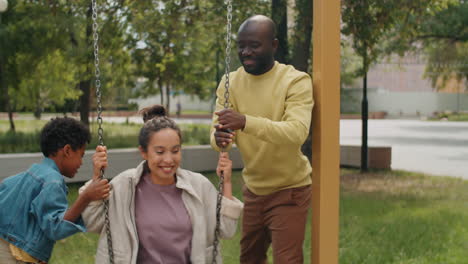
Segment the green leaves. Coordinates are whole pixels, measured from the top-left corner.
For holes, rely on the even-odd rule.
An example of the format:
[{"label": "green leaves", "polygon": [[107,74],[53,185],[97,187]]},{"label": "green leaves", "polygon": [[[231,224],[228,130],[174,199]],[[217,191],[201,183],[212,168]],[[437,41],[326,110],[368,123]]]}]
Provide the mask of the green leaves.
[{"label": "green leaves", "polygon": [[[103,102],[105,106],[127,103],[128,98],[132,96],[149,96],[164,90],[167,94],[180,93],[193,94],[205,99],[214,96],[214,90],[217,84],[216,72],[222,72],[225,46],[224,40],[226,29],[226,7],[223,0],[199,0],[191,1],[106,1],[98,2],[99,48]],[[88,87],[84,83],[94,84],[94,60],[92,43],[90,1],[37,1],[9,0],[9,9],[2,16],[0,27],[0,81],[3,91],[11,91],[10,102],[18,110],[27,110],[40,108],[44,105],[51,109],[59,106],[67,99],[75,100],[79,94],[78,87]],[[232,28],[233,38],[239,25],[247,16],[257,13],[268,13],[269,1],[256,1],[248,4],[244,1],[234,1],[233,6],[233,23]],[[61,87],[60,97],[46,96],[57,91]],[[90,91],[82,91],[94,98],[94,86]],[[233,56],[232,70],[236,68],[235,56]],[[217,64],[216,56],[218,49],[221,53]],[[81,105],[87,108],[87,103],[80,101]],[[5,106],[0,100],[1,107]]]},{"label": "green leaves", "polygon": [[447,5],[446,9],[442,9],[427,18],[421,25],[421,29],[418,35],[418,39],[442,39],[463,42],[468,42],[468,2],[460,0],[458,1],[453,1]]},{"label": "green leaves", "polygon": [[[19,86],[19,90],[12,92],[16,95],[18,107],[27,110],[43,109],[47,106],[53,105],[60,106],[64,104],[66,99],[78,99],[81,92],[75,89],[75,85],[78,81],[75,69],[73,64],[65,58],[60,50],[55,50],[42,58],[35,66],[30,74],[23,74]],[[30,61],[28,54],[17,54],[17,64],[22,65],[26,64]]]},{"label": "green leaves", "polygon": [[370,65],[381,57],[395,53],[403,56],[407,50],[416,49],[415,41],[428,41],[435,44],[433,39],[446,39],[454,41],[466,41],[468,37],[468,3],[463,0],[414,0],[410,1],[400,0],[344,0],[342,7],[342,18],[344,25],[341,32],[352,42],[352,46],[355,51],[363,60],[362,68],[358,72],[358,76],[363,76],[369,69]]},{"label": "green leaves", "polygon": [[363,76],[369,69],[370,64],[376,61],[379,56],[385,51],[383,43],[384,39],[391,30],[396,26],[397,22],[402,20],[404,16],[404,12],[411,8],[409,1],[399,0],[344,0],[342,10],[342,19],[344,23],[342,33],[352,39],[352,45],[357,54],[363,59],[363,64],[359,75]]},{"label": "green leaves", "polygon": [[425,71],[425,77],[431,80],[432,86],[437,89],[447,89],[453,92],[460,92],[468,88],[468,2],[463,0],[452,0],[446,2],[429,15],[425,17],[426,19],[420,25],[419,30],[415,35],[414,39],[422,43],[425,48],[427,55],[428,62]]},{"label": "green leaves", "polygon": [[428,55],[428,62],[425,71],[425,77],[431,80],[432,86],[437,89],[448,89],[453,92],[461,92],[468,89],[468,42],[439,41],[431,44],[426,44],[426,51]]}]

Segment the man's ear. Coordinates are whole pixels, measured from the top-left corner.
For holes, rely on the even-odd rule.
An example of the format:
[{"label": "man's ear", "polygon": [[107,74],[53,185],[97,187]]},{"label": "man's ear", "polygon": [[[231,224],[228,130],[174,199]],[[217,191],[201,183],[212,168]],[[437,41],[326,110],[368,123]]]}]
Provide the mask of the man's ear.
[{"label": "man's ear", "polygon": [[277,50],[279,45],[279,40],[276,38],[274,38],[272,44],[273,50],[275,54]]}]

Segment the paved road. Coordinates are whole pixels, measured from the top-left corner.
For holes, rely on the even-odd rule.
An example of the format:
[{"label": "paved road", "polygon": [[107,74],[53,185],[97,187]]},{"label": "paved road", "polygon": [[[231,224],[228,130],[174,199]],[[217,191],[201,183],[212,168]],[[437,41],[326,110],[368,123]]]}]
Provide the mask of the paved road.
[{"label": "paved road", "polygon": [[[369,120],[369,146],[392,146],[392,168],[425,173],[436,175],[460,177],[468,179],[468,122],[437,122],[410,120]],[[361,120],[341,120],[340,137],[340,144],[361,145]]]}]

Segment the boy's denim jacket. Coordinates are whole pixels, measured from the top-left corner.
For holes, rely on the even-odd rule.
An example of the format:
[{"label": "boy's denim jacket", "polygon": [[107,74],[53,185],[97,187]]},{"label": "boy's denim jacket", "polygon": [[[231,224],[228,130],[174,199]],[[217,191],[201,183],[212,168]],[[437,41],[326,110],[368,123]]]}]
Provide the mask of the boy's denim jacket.
[{"label": "boy's denim jacket", "polygon": [[68,208],[67,196],[68,190],[63,177],[60,172],[54,161],[48,158],[44,158],[42,162],[38,164],[34,164],[26,171],[7,178],[0,185],[0,238],[20,248],[32,256],[40,260],[48,262],[52,252],[55,241],[62,239],[80,231],[84,232],[86,230],[81,216],[75,223],[67,221],[63,219],[64,215]]}]

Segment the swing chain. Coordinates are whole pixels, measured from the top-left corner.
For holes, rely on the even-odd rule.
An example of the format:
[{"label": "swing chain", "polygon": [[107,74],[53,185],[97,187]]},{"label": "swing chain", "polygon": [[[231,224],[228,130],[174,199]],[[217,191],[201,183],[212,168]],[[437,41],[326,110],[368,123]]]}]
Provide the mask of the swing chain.
[{"label": "swing chain", "polygon": [[[227,8],[227,23],[226,30],[225,69],[225,80],[224,103],[224,109],[229,108],[229,95],[230,81],[229,77],[230,69],[230,63],[231,59],[230,55],[231,51],[231,37],[232,15],[232,0],[226,0]],[[217,263],[217,257],[219,253],[218,251],[218,247],[220,235],[221,210],[221,206],[224,190],[224,175],[223,171],[221,171],[219,183],[218,188],[219,190],[217,195],[216,214],[216,223],[214,237],[213,248],[213,252],[212,263],[215,264]],[[222,151],[224,152],[224,148]]]},{"label": "swing chain", "polygon": [[223,195],[224,185],[224,176],[222,171],[221,170],[220,178],[218,186],[219,191],[217,195],[216,214],[216,222],[214,238],[213,247],[213,254],[212,263],[215,264],[217,263],[217,255],[219,254],[218,249],[219,240],[220,232],[220,220],[221,204]]},{"label": "swing chain", "polygon": [[224,107],[225,109],[229,108],[229,102],[230,90],[229,92],[230,85],[230,81],[229,77],[230,69],[231,55],[230,57],[231,49],[231,38],[232,16],[232,0],[227,0],[227,18],[226,35],[225,66],[225,79]]},{"label": "swing chain", "polygon": [[99,52],[98,41],[99,37],[98,34],[97,11],[97,5],[96,0],[92,0],[92,15],[93,25],[92,23],[93,35],[94,57],[95,58],[94,62],[95,70],[95,81],[97,101],[97,105],[98,115],[97,119],[98,127],[99,145],[104,145],[103,138],[103,134],[102,123],[103,121],[101,115],[102,110],[101,97],[101,84],[100,77],[99,56]]},{"label": "swing chain", "polygon": [[[98,31],[98,21],[97,4],[96,0],[92,0],[92,17],[93,25],[92,23],[93,35],[94,56],[95,76],[95,80],[97,103],[97,115],[98,131],[99,145],[104,146],[103,133],[102,122],[103,124],[102,113],[102,97],[100,76],[99,57],[99,51],[98,42],[99,38]],[[112,236],[110,230],[109,207],[109,200],[104,200],[105,218],[105,225],[107,238],[109,258],[110,264],[114,264],[113,248],[112,243]],[[104,176],[104,169],[101,169],[100,174],[101,180]]]}]

